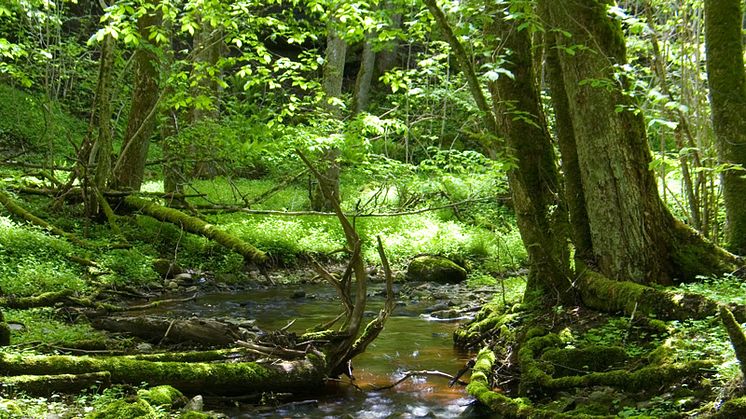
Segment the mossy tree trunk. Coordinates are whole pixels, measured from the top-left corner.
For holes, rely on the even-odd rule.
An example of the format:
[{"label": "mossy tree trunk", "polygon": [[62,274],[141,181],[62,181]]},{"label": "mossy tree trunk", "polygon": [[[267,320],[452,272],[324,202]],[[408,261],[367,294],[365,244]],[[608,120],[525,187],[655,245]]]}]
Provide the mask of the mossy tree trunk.
[{"label": "mossy tree trunk", "polygon": [[[744,66],[742,36],[741,28],[743,13],[741,0],[705,0],[705,23],[706,61],[713,123],[720,162],[729,165],[740,165],[741,169],[746,168],[746,70]],[[746,205],[743,204],[746,199],[746,173],[742,170],[726,170],[722,175],[723,193],[727,222],[727,241],[731,251],[746,256]]]},{"label": "mossy tree trunk", "polygon": [[247,262],[255,263],[261,266],[268,260],[267,255],[263,252],[250,244],[198,218],[190,216],[178,210],[161,206],[147,200],[133,196],[127,196],[123,201],[126,205],[134,210],[138,211],[162,221],[171,223],[181,227],[186,231],[203,236],[215,241],[228,248],[242,255]]},{"label": "mossy tree trunk", "polygon": [[[342,109],[338,102],[341,100],[344,77],[344,71],[347,47],[346,41],[340,35],[340,22],[333,14],[336,8],[331,6],[327,26],[327,41],[323,70],[322,85],[324,92],[323,109],[338,120],[342,115]],[[331,146],[323,153],[323,179],[317,179],[318,182],[325,182],[335,198],[340,200],[339,188],[340,172],[339,158],[342,154],[337,146]],[[332,204],[322,191],[321,186],[317,184],[310,190],[312,210],[330,212],[334,209]]]},{"label": "mossy tree trunk", "polygon": [[591,234],[588,223],[588,216],[585,206],[585,196],[581,179],[574,128],[570,113],[559,61],[558,51],[553,36],[546,36],[546,65],[545,69],[551,96],[552,105],[554,112],[555,134],[560,152],[563,176],[563,183],[565,203],[570,221],[570,233],[575,252],[575,257],[587,261],[592,259],[592,245]]},{"label": "mossy tree trunk", "polygon": [[152,28],[159,25],[161,20],[158,12],[152,11],[144,15],[138,20],[138,30],[141,38],[140,45],[134,54],[134,85],[132,93],[130,110],[121,153],[113,171],[113,184],[116,189],[139,190],[143,180],[150,140],[156,124],[155,114],[159,93],[158,79],[160,63],[155,48],[149,41]]},{"label": "mossy tree trunk", "polygon": [[736,259],[716,251],[712,257],[704,257],[709,250],[716,250],[702,238],[690,231],[673,217],[659,198],[653,174],[649,169],[651,157],[642,116],[623,92],[624,87],[615,73],[626,63],[625,43],[619,23],[607,16],[608,0],[585,1],[571,0],[565,2],[544,1],[542,5],[548,13],[548,19],[555,38],[559,53],[559,66],[576,141],[576,148],[592,245],[592,256],[601,273],[613,279],[649,283],[671,284],[676,280],[692,280],[699,274],[722,273]]},{"label": "mossy tree trunk", "polygon": [[506,54],[506,69],[512,73],[512,77],[503,76],[489,84],[497,127],[496,135],[500,134],[506,138],[511,157],[517,161],[517,166],[508,173],[512,197],[518,225],[524,245],[529,256],[530,270],[526,293],[530,297],[536,295],[545,296],[562,305],[574,300],[570,280],[567,215],[560,191],[560,185],[554,150],[547,130],[534,71],[530,32],[518,29],[520,21],[496,19],[488,29],[491,34],[487,39],[499,39],[495,46],[495,54]]}]

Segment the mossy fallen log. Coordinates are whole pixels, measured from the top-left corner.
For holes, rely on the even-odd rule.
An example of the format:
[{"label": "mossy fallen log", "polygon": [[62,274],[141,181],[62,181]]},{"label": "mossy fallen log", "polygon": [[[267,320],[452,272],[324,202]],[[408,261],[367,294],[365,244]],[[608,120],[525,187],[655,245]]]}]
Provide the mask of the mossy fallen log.
[{"label": "mossy fallen log", "polygon": [[134,359],[127,357],[103,357],[77,356],[25,356],[18,354],[1,354],[0,359],[0,376],[35,375],[82,374],[103,371],[109,372],[112,383],[138,385],[145,382],[152,386],[168,384],[187,394],[204,394],[229,396],[268,392],[301,392],[321,388],[328,372],[326,361],[321,355],[310,354],[303,360],[268,363],[249,362],[199,363],[173,362],[158,362]]},{"label": "mossy fallen log", "polygon": [[74,235],[63,230],[49,223],[38,217],[19,205],[7,194],[4,191],[0,190],[0,201],[10,213],[34,224],[50,232],[55,235],[62,237],[75,244],[82,247],[92,247],[88,244]]},{"label": "mossy fallen log", "polygon": [[66,289],[66,290],[46,292],[35,296],[25,297],[14,297],[10,296],[0,297],[0,306],[1,306],[13,309],[25,309],[43,307],[51,307],[57,304],[68,300],[68,297],[72,295],[72,290]]},{"label": "mossy fallen log", "polygon": [[730,310],[721,305],[719,314],[722,321],[727,332],[739,363],[740,369],[744,377],[746,377],[746,336]]},{"label": "mossy fallen log", "polygon": [[48,396],[59,393],[77,393],[90,387],[105,388],[109,387],[111,383],[111,376],[108,371],[76,374],[36,375],[25,375],[5,377],[0,377],[0,391],[6,395],[13,395],[17,393],[22,393],[34,396]]},{"label": "mossy fallen log", "polygon": [[236,237],[198,218],[186,214],[178,210],[165,207],[144,199],[133,196],[127,196],[122,200],[126,205],[131,208],[162,221],[174,224],[189,232],[200,235],[215,241],[224,246],[242,255],[248,262],[252,262],[258,264],[263,264],[268,260],[267,256],[264,252]]}]

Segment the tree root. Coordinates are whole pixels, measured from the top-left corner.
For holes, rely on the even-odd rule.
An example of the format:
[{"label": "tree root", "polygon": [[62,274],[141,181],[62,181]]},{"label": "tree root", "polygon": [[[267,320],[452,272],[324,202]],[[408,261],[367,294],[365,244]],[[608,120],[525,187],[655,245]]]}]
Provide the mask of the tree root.
[{"label": "tree root", "polygon": [[746,336],[730,310],[723,306],[720,306],[720,317],[729,336],[732,345],[739,363],[740,369],[745,380],[746,378]]}]

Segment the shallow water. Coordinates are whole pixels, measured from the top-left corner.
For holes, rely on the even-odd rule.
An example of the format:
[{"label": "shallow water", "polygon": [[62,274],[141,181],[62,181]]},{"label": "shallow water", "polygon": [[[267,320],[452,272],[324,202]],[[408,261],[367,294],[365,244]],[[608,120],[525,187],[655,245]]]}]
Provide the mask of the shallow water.
[{"label": "shallow water", "polygon": [[[392,389],[375,391],[370,388],[385,386],[399,380],[407,371],[422,370],[437,370],[454,375],[472,355],[455,350],[452,343],[452,333],[458,323],[436,321],[420,315],[424,308],[435,303],[431,302],[400,304],[389,319],[383,332],[368,348],[366,352],[353,360],[353,374],[358,388],[345,382],[329,384],[323,393],[314,395],[312,400],[304,400],[283,404],[274,409],[259,408],[249,405],[241,405],[223,412],[234,418],[274,417],[301,418],[401,418],[434,417],[440,418],[479,417],[469,406],[472,400],[461,386],[448,387],[447,378],[428,376],[411,377]],[[302,333],[306,328],[328,321],[341,311],[341,306],[335,299],[333,291],[320,286],[261,289],[241,293],[209,295],[188,303],[164,309],[174,315],[225,316],[255,319],[261,329],[277,329],[295,320],[288,330]],[[382,297],[370,297],[369,307],[371,318],[382,304]],[[306,293],[304,297],[291,297],[302,292]]]}]

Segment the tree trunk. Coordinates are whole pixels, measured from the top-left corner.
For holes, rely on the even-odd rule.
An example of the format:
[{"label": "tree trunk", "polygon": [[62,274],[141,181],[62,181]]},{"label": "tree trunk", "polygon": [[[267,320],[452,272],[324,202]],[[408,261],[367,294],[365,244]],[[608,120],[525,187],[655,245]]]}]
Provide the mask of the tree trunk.
[{"label": "tree trunk", "polygon": [[264,264],[268,259],[266,254],[260,250],[238,238],[198,218],[190,216],[178,210],[164,207],[134,196],[129,196],[124,198],[124,203],[131,208],[142,212],[161,221],[169,222],[179,226],[186,231],[206,237],[213,240],[230,249],[242,255],[246,261],[259,264]]},{"label": "tree trunk", "polygon": [[567,215],[561,196],[555,156],[541,107],[540,97],[534,71],[529,31],[517,29],[520,22],[497,19],[488,30],[494,31],[492,39],[500,38],[500,43],[495,49],[503,48],[508,57],[506,69],[512,72],[513,77],[500,77],[489,85],[498,129],[495,135],[500,134],[505,137],[512,157],[517,160],[517,167],[508,173],[516,217],[522,240],[529,256],[530,272],[526,290],[527,296],[544,296],[559,304],[574,302],[569,272],[568,226]]},{"label": "tree trunk", "polygon": [[[324,101],[323,106],[325,110],[338,119],[342,117],[342,109],[336,101],[341,100],[347,44],[339,35],[337,27],[338,22],[335,18],[331,17],[327,27],[328,31],[322,84],[324,92]],[[340,168],[339,164],[340,150],[336,147],[331,147],[324,152],[323,160],[326,167],[323,172],[323,180],[317,178],[317,182],[325,182],[336,198],[340,199],[339,187]],[[333,210],[333,205],[322,191],[320,184],[315,184],[311,191],[311,205],[313,210],[329,212]]]},{"label": "tree trunk", "polygon": [[173,362],[161,362],[133,359],[129,357],[105,357],[100,358],[85,356],[29,356],[9,354],[2,354],[0,358],[0,370],[3,376],[33,375],[82,374],[98,372],[110,372],[111,383],[118,383],[138,385],[144,381],[152,386],[168,384],[188,394],[233,395],[267,392],[307,391],[323,385],[323,380],[326,376],[326,361],[318,356],[310,355],[305,359],[297,361],[285,361],[273,363],[245,362],[201,363]]},{"label": "tree trunk", "polygon": [[[220,28],[213,27],[208,20],[199,18],[201,27],[195,34],[193,41],[194,59],[192,76],[195,80],[192,94],[194,98],[207,97],[209,101],[209,107],[192,106],[189,117],[191,124],[210,119],[217,120],[219,116],[218,100],[220,87],[216,80],[217,75],[212,74],[223,52],[222,32]],[[211,149],[200,149],[193,147],[195,163],[190,176],[196,178],[214,178],[219,172]]]},{"label": "tree trunk", "polygon": [[588,262],[592,261],[592,244],[591,235],[588,224],[588,216],[585,206],[585,198],[581,178],[574,131],[560,66],[558,52],[552,36],[547,36],[546,59],[546,70],[554,113],[556,136],[561,156],[563,177],[564,197],[570,221],[570,233],[575,251],[575,257]]},{"label": "tree trunk", "polygon": [[700,236],[690,234],[674,218],[659,199],[653,174],[649,169],[651,155],[647,143],[643,118],[624,94],[615,73],[617,67],[626,64],[624,39],[619,24],[607,16],[607,1],[571,1],[562,2],[544,1],[552,26],[572,36],[556,35],[560,67],[576,139],[576,146],[594,257],[602,274],[614,279],[669,284],[676,279],[691,279],[703,272],[718,272],[735,259],[704,266],[707,261],[698,259],[708,245]]},{"label": "tree trunk", "polygon": [[114,185],[116,189],[138,191],[143,181],[146,160],[151,136],[155,127],[155,109],[157,105],[159,92],[158,79],[160,65],[158,56],[155,52],[153,45],[148,43],[151,27],[160,25],[160,15],[153,11],[139,18],[138,27],[141,38],[141,44],[134,54],[134,84],[128,121],[124,137],[121,154],[114,168]]},{"label": "tree trunk", "polygon": [[[713,124],[716,137],[720,162],[729,165],[740,165],[741,169],[746,168],[746,72],[744,65],[741,26],[743,14],[741,7],[741,0],[705,0],[705,23],[706,59]],[[731,250],[742,255],[746,255],[746,206],[743,202],[746,198],[746,173],[742,170],[726,170],[722,175],[723,192],[727,222],[727,241]]]},{"label": "tree trunk", "polygon": [[375,63],[375,53],[373,50],[371,39],[375,38],[375,33],[367,32],[366,37],[361,55],[361,62],[356,81],[352,107],[353,114],[357,114],[366,110],[370,100],[370,91],[373,75]]}]

